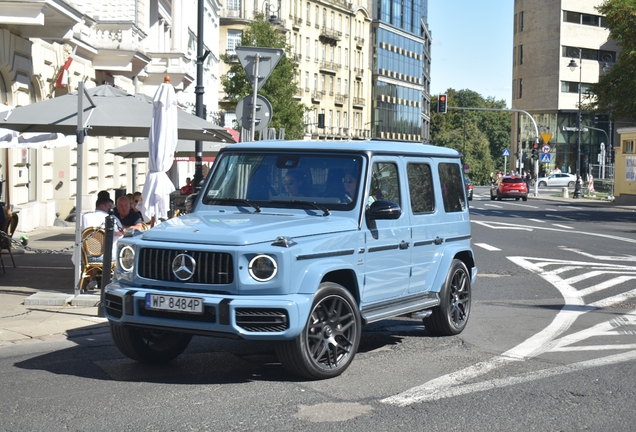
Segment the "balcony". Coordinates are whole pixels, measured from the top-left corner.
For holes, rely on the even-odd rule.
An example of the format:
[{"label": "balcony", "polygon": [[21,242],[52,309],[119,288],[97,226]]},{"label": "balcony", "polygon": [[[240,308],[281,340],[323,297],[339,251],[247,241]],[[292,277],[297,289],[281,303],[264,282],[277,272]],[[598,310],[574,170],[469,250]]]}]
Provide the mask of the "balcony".
[{"label": "balcony", "polygon": [[352,99],[352,103],[353,107],[359,108],[363,108],[365,105],[365,99],[363,98],[355,97],[353,98]]},{"label": "balcony", "polygon": [[235,50],[226,50],[226,55],[231,62],[232,63],[238,63],[239,61],[238,57]]},{"label": "balcony", "polygon": [[339,93],[336,93],[335,98],[335,104],[338,105],[344,105],[345,97],[345,96]]},{"label": "balcony", "polygon": [[295,93],[293,97],[296,99],[302,99],[303,95],[304,97],[304,92],[302,88],[300,87],[298,87],[298,89],[296,93]]},{"label": "balcony", "polygon": [[303,21],[302,18],[293,16],[290,16],[290,20],[292,21],[292,28],[296,30],[299,30],[301,25]]},{"label": "balcony", "polygon": [[219,15],[221,25],[228,25],[245,24],[249,21],[249,17],[243,16],[242,10],[238,9],[222,8]]},{"label": "balcony", "polygon": [[341,37],[341,32],[335,31],[337,30],[330,28],[325,27],[327,26],[323,26],[320,30],[320,39],[326,41],[324,42],[330,43],[335,45],[337,42],[341,40],[340,35]]},{"label": "balcony", "polygon": [[336,74],[336,68],[334,62],[332,61],[325,60],[323,59],[320,63],[319,68],[321,72]]},{"label": "balcony", "polygon": [[312,102],[316,102],[319,103],[322,99],[323,93],[317,90],[313,90],[312,97],[311,96]]},{"label": "balcony", "polygon": [[300,54],[294,53],[293,56],[294,60],[296,63],[300,63],[302,59],[302,55]]},{"label": "balcony", "polygon": [[364,75],[364,69],[360,68],[354,68],[354,72],[356,80],[357,79],[362,79]]},{"label": "balcony", "polygon": [[363,47],[365,40],[364,38],[359,36],[355,36],[354,38],[356,46],[356,47],[361,48]]}]

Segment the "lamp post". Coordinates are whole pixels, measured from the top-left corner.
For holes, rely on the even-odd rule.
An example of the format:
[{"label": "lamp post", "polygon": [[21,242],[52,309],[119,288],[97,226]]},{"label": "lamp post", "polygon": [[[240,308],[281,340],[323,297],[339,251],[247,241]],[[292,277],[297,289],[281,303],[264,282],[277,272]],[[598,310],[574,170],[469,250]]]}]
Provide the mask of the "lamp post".
[{"label": "lamp post", "polygon": [[582,195],[581,190],[581,171],[580,167],[581,147],[581,114],[582,116],[581,107],[582,83],[582,49],[579,47],[579,62],[578,66],[574,59],[571,60],[568,66],[572,72],[578,67],[580,73],[578,87],[578,100],[577,123],[577,140],[576,163],[576,178],[577,176],[573,198],[581,198]]}]

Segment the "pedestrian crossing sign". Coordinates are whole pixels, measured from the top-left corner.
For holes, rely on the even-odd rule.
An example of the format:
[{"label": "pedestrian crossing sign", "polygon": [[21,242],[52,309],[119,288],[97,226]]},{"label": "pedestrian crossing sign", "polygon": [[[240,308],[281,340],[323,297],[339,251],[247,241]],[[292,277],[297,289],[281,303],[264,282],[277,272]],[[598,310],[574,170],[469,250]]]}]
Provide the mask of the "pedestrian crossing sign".
[{"label": "pedestrian crossing sign", "polygon": [[541,163],[548,163],[550,162],[550,158],[551,154],[547,153],[548,154],[544,153],[543,155],[542,153],[540,159]]}]

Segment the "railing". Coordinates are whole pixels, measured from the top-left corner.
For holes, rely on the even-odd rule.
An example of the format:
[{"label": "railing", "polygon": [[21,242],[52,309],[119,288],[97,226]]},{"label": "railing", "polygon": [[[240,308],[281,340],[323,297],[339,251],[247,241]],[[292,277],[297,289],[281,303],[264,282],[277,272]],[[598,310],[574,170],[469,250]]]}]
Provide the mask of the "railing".
[{"label": "railing", "polygon": [[365,100],[364,98],[354,97],[352,100],[353,105],[362,106],[366,105],[365,104]]},{"label": "railing", "polygon": [[334,40],[340,40],[340,36],[336,30],[331,28],[327,28],[326,26],[322,26],[320,33],[320,36],[326,38]]}]

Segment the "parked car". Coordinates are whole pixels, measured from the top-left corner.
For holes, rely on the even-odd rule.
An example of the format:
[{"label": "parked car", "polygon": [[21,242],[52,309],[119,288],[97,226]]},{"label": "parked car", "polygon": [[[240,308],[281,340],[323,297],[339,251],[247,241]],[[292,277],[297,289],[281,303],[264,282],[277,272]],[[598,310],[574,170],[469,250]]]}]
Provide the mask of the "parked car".
[{"label": "parked car", "polygon": [[553,174],[547,177],[542,177],[538,179],[538,187],[574,187],[576,182],[576,175],[572,174],[562,173],[556,173],[558,174]]},{"label": "parked car", "polygon": [[523,201],[527,201],[528,191],[527,185],[524,179],[518,176],[503,176],[496,181],[498,182],[491,186],[490,193],[490,200],[500,200],[503,198],[514,198],[517,200],[522,199]]},{"label": "parked car", "polygon": [[184,352],[193,335],[223,336],[248,340],[271,341],[285,370],[309,380],[339,376],[351,364],[361,341],[363,325],[405,314],[422,321],[429,334],[450,336],[460,334],[468,323],[471,301],[471,287],[478,273],[471,245],[471,225],[462,176],[461,154],[455,150],[427,145],[379,141],[339,142],[261,141],[234,144],[221,150],[189,214],[169,219],[148,231],[128,231],[117,243],[116,264],[113,280],[105,289],[104,309],[115,345],[129,358],[144,363],[166,363]]},{"label": "parked car", "polygon": [[471,181],[468,177],[464,176],[464,180],[466,191],[467,198],[468,200],[472,200],[473,198],[473,186]]}]

